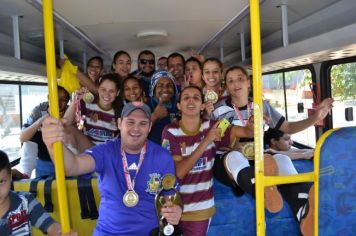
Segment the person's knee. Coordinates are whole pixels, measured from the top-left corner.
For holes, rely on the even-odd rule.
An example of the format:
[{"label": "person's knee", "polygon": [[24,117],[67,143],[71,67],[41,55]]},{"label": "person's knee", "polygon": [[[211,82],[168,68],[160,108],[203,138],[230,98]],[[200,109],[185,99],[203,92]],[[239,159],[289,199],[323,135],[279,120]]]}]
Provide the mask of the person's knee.
[{"label": "person's knee", "polygon": [[279,175],[289,175],[298,174],[298,173],[293,164],[293,163],[289,157],[285,155],[281,154],[276,154],[272,156],[274,157],[273,158],[276,162],[278,166],[279,171]]}]

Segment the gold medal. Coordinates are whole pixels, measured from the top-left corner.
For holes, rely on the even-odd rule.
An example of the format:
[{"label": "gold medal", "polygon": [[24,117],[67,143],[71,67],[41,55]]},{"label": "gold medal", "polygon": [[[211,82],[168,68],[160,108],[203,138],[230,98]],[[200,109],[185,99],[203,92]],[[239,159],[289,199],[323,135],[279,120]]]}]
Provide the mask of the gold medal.
[{"label": "gold medal", "polygon": [[123,199],[123,203],[128,207],[132,207],[136,206],[139,200],[139,196],[138,195],[135,191],[131,190],[133,191],[128,191],[124,194]]},{"label": "gold medal", "polygon": [[167,174],[165,175],[164,175],[161,182],[162,186],[163,189],[165,190],[169,190],[173,188],[174,188],[174,187],[176,180],[175,176],[171,174]]},{"label": "gold medal", "polygon": [[86,103],[92,103],[94,99],[94,95],[90,92],[86,92],[83,96],[83,101]]},{"label": "gold medal", "polygon": [[251,142],[244,144],[242,148],[242,153],[247,159],[252,160],[254,159],[254,144]]},{"label": "gold medal", "polygon": [[208,90],[206,94],[205,95],[205,102],[209,102],[209,101],[213,103],[214,105],[218,100],[218,95],[215,91],[211,90]]}]

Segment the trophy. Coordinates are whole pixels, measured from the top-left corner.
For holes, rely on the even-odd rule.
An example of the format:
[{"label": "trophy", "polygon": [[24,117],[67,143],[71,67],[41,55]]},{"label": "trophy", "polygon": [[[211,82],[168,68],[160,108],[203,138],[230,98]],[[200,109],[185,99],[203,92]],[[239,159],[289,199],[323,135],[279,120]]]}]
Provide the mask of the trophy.
[{"label": "trophy", "polygon": [[160,185],[155,197],[155,207],[159,222],[159,227],[154,229],[150,231],[150,236],[183,236],[182,231],[176,226],[171,225],[161,214],[161,208],[170,205],[177,205],[181,206],[182,205],[180,196],[176,188],[176,177],[171,174],[165,174],[162,178]]}]

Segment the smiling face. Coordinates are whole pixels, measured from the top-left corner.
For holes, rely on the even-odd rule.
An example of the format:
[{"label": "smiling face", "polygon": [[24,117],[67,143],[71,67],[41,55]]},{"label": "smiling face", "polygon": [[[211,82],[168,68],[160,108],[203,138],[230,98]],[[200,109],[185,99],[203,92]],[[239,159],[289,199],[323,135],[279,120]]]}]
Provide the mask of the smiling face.
[{"label": "smiling face", "polygon": [[110,80],[106,79],[107,80],[102,81],[99,87],[98,93],[99,95],[99,100],[98,105],[103,109],[107,110],[112,108],[112,104],[118,95],[119,91],[114,82]]},{"label": "smiling face", "polygon": [[170,102],[173,96],[175,91],[174,84],[172,80],[168,78],[163,77],[158,80],[154,89],[154,97],[161,101],[161,102],[166,103]]},{"label": "smiling face", "polygon": [[199,89],[192,87],[188,87],[181,92],[179,104],[178,102],[177,107],[181,112],[182,113],[182,117],[187,116],[196,117],[194,116],[200,117],[200,112],[205,109],[204,108],[203,100],[202,95]]},{"label": "smiling face", "polygon": [[146,141],[151,128],[151,121],[143,111],[139,109],[137,109],[132,112],[126,117],[120,118],[118,120],[118,127],[120,130],[121,138],[121,142],[124,149],[126,151],[133,154],[140,152],[143,146]]},{"label": "smiling face", "polygon": [[141,101],[142,97],[142,89],[138,81],[130,78],[126,80],[123,86],[124,92],[124,99],[131,102],[136,101]]},{"label": "smiling face", "polygon": [[155,60],[154,55],[150,54],[142,54],[138,60],[138,68],[141,73],[145,75],[150,75],[154,72],[155,68]]},{"label": "smiling face", "polygon": [[129,56],[125,54],[120,54],[122,55],[118,56],[112,66],[113,66],[114,72],[118,74],[124,78],[128,76],[128,75],[131,71],[131,60]]},{"label": "smiling face", "polygon": [[203,79],[206,84],[208,88],[214,88],[218,86],[220,86],[222,78],[221,68],[219,66],[215,61],[208,61],[204,64],[203,73]]},{"label": "smiling face", "polygon": [[103,68],[102,62],[97,59],[92,59],[88,64],[87,69],[87,73],[90,79],[94,82],[99,78],[102,72]]},{"label": "smiling face", "polygon": [[177,56],[175,57],[170,57],[168,60],[168,68],[169,70],[173,75],[176,79],[176,80],[180,81],[183,78],[184,74],[184,62],[181,57]]},{"label": "smiling face", "polygon": [[235,69],[230,71],[226,74],[226,88],[229,93],[232,97],[239,98],[248,98],[250,85],[250,81],[248,77],[239,69]]}]

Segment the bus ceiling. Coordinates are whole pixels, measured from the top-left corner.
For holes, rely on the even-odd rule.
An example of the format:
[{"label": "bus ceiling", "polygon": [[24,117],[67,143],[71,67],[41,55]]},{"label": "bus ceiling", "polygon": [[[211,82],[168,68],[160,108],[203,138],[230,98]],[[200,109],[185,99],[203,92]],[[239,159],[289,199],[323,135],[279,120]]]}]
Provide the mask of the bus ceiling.
[{"label": "bus ceiling", "polygon": [[[54,0],[55,19],[56,51],[66,53],[72,61],[84,68],[86,59],[97,54],[104,58],[106,65],[110,65],[112,55],[118,50],[126,50],[131,54],[134,64],[138,52],[144,49],[152,50],[157,57],[166,56],[172,52],[177,51],[188,57],[193,49],[208,57],[212,56],[220,58],[227,65],[239,63],[247,66],[251,65],[249,1],[225,0],[221,1],[209,0],[201,0],[193,1],[183,0],[174,4],[170,1],[160,0],[139,2],[127,0],[120,1]],[[260,8],[261,14],[262,58],[264,72],[271,71],[333,59],[356,56],[356,46],[354,39],[356,28],[356,0],[300,0],[296,1],[280,0],[260,0]],[[13,62],[12,57],[33,63],[44,64],[45,60],[43,34],[42,6],[40,0],[0,0],[0,37],[2,62],[7,60],[6,66],[0,66],[0,70],[8,70]],[[27,64],[17,64],[13,67],[27,67]]]}]

